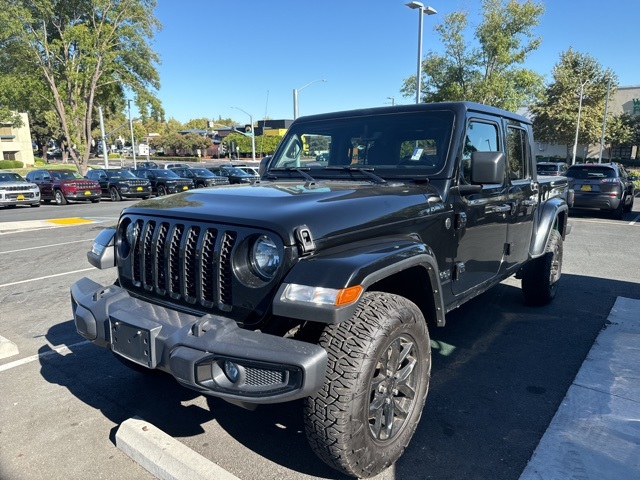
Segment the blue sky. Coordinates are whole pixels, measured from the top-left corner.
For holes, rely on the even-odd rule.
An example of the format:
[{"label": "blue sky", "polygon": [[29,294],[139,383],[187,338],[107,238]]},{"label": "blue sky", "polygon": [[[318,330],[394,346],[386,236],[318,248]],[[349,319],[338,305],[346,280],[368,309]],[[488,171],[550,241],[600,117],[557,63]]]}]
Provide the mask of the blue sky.
[{"label": "blue sky", "polygon": [[[254,121],[267,117],[276,119],[293,118],[293,91],[318,78],[328,82],[316,82],[299,92],[299,115],[303,115],[391,104],[389,97],[395,97],[396,104],[413,103],[414,98],[401,97],[400,90],[404,79],[417,72],[418,12],[403,5],[409,0],[371,0],[367,2],[348,0],[242,0],[183,0],[179,1],[159,0],[155,14],[164,26],[154,39],[153,47],[161,58],[160,72],[161,88],[158,93],[168,116],[184,122],[192,118],[232,118],[241,123],[248,123],[249,116],[231,107],[237,107],[253,115]],[[571,47],[596,58],[604,68],[611,68],[617,75],[621,86],[640,85],[639,0],[613,0],[606,2],[591,0],[545,0],[546,11],[535,33],[542,38],[542,46],[529,57],[525,65],[550,79],[553,66],[558,62],[560,53]],[[478,22],[479,0],[435,0],[422,2],[438,10],[438,14],[424,17],[423,53],[442,50],[433,28],[448,12],[469,10],[472,25]]]}]

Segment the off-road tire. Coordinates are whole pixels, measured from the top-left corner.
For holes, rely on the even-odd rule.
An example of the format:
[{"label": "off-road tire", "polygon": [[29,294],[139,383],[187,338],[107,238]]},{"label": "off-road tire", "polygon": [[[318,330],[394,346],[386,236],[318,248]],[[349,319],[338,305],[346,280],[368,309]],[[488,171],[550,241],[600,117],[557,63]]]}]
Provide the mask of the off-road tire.
[{"label": "off-road tire", "polygon": [[115,202],[118,201],[122,201],[122,197],[119,192],[115,186],[112,186],[109,190],[111,201]]},{"label": "off-road tire", "polygon": [[166,196],[168,193],[166,187],[165,187],[162,185],[161,185],[157,187],[157,196]]},{"label": "off-road tire", "polygon": [[526,303],[530,305],[545,305],[551,302],[556,294],[561,274],[563,251],[563,240],[561,234],[556,230],[551,230],[545,249],[545,253],[541,256],[531,261],[523,267],[522,278],[522,289]]},{"label": "off-road tire", "polygon": [[430,341],[425,319],[416,305],[403,297],[381,292],[365,293],[353,317],[342,324],[326,326],[318,342],[328,353],[327,373],[323,386],[319,392],[305,399],[305,427],[309,444],[317,455],[330,466],[348,475],[364,478],[375,475],[394,463],[403,453],[418,425],[428,390],[431,364]]}]

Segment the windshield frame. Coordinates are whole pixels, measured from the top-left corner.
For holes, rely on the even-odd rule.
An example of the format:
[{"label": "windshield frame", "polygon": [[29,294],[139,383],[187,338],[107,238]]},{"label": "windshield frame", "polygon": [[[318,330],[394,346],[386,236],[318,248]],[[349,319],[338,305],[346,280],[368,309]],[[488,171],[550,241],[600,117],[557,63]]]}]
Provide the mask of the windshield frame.
[{"label": "windshield frame", "polygon": [[[406,112],[387,112],[300,121],[293,124],[280,143],[265,173],[267,178],[276,176],[281,179],[282,172],[292,172],[288,175],[299,177],[296,169],[306,170],[314,178],[339,178],[350,177],[363,169],[383,178],[400,178],[405,179],[435,177],[445,173],[450,149],[454,140],[456,111],[444,108]],[[379,154],[375,162],[372,152],[375,147],[384,154]],[[322,148],[312,152],[313,141]],[[332,169],[329,167],[350,167]],[[323,136],[328,142],[322,143]],[[312,136],[320,137],[317,141]]]}]

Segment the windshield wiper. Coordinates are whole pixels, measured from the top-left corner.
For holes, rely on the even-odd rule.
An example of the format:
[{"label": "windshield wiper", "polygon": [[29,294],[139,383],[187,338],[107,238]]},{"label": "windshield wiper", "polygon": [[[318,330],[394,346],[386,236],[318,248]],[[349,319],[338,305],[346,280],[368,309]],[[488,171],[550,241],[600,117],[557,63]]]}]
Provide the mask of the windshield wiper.
[{"label": "windshield wiper", "polygon": [[269,173],[276,171],[280,171],[295,172],[302,176],[306,180],[310,182],[315,182],[316,180],[310,175],[305,172],[311,169],[307,167],[288,167],[284,168],[273,168],[269,170]]},{"label": "windshield wiper", "polygon": [[362,167],[346,166],[329,166],[324,168],[327,170],[340,170],[352,172],[357,172],[369,177],[376,183],[381,184],[385,184],[388,182],[381,177],[373,173],[374,169],[370,167],[366,168]]}]

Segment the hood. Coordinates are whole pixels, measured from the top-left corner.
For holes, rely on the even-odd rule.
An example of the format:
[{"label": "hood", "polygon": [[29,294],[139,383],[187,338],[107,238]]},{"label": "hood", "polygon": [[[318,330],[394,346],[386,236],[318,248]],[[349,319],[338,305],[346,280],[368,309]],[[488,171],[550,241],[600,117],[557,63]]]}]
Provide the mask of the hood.
[{"label": "hood", "polygon": [[344,235],[367,228],[383,227],[387,229],[396,222],[408,222],[444,208],[443,203],[429,204],[426,199],[431,195],[437,195],[436,190],[425,184],[374,185],[369,183],[327,181],[313,184],[292,182],[265,182],[252,185],[219,186],[211,189],[197,189],[182,193],[141,202],[123,212],[146,215],[170,217],[254,227],[273,231],[280,235],[285,243],[291,245],[295,243],[294,230],[306,224],[315,240],[337,235]]},{"label": "hood", "polygon": [[16,189],[14,188],[29,189],[34,189],[39,187],[35,184],[30,182],[18,181],[13,181],[11,182],[0,182],[0,190],[6,189],[9,188]]}]

